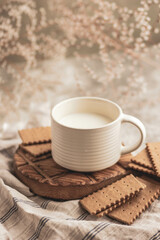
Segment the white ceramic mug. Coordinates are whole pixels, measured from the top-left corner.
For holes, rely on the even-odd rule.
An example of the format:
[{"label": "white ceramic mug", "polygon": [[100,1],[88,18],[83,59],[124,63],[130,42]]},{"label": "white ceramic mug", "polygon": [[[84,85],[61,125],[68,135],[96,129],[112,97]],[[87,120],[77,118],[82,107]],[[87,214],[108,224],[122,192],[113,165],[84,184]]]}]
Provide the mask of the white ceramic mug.
[{"label": "white ceramic mug", "polygon": [[[53,108],[51,113],[52,143],[52,155],[55,161],[60,165],[68,169],[76,171],[88,172],[100,170],[107,168],[115,164],[119,159],[122,154],[128,153],[133,151],[140,147],[145,141],[146,133],[144,126],[141,121],[134,117],[129,115],[123,114],[121,108],[116,103],[102,98],[92,97],[78,97],[65,100],[59,103]],[[128,122],[136,126],[139,130],[141,134],[139,141],[131,146],[122,146],[120,138],[120,131],[122,122]],[[88,128],[81,126],[81,119],[79,119],[74,123],[75,118],[72,125],[72,121],[69,122],[69,125],[65,124],[62,120],[69,116],[72,118],[73,113],[75,117],[80,116],[83,114],[90,114],[90,119],[83,122],[88,124]],[[94,115],[103,117],[105,119],[110,119],[110,122],[105,124],[99,123],[93,127],[94,120]],[[75,124],[79,124],[80,127],[75,127]]]}]

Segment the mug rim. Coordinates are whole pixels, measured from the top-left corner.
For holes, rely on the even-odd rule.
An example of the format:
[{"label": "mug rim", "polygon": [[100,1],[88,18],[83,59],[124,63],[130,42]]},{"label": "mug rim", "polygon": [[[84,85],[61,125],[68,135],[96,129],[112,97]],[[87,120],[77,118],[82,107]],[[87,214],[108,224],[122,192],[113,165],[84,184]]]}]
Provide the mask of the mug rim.
[{"label": "mug rim", "polygon": [[[51,110],[51,119],[55,121],[58,125],[62,126],[68,129],[76,130],[87,131],[91,130],[92,131],[98,129],[102,129],[108,126],[110,126],[117,122],[118,122],[122,115],[122,110],[120,106],[116,103],[108,99],[102,98],[100,97],[84,96],[82,97],[78,97],[68,98],[64,100],[61,101],[54,106]],[[53,115],[55,110],[56,110],[56,108],[63,104],[63,103],[71,101],[77,100],[80,99],[89,99],[98,100],[111,103],[112,104],[119,110],[119,116],[114,120],[109,123],[105,124],[104,125],[99,127],[89,128],[88,129],[86,128],[82,129],[84,128],[80,128],[70,127],[65,125],[56,120]]]}]

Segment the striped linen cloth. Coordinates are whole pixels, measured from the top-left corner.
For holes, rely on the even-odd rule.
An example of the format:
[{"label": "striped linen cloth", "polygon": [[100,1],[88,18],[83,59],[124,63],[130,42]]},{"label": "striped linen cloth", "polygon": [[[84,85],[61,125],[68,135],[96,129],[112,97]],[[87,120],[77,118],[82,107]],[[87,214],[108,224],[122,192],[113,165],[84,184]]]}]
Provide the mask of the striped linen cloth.
[{"label": "striped linen cloth", "polygon": [[91,216],[79,206],[78,200],[68,201],[56,201],[40,197],[30,192],[29,188],[19,181],[15,176],[13,170],[13,155],[19,142],[16,138],[12,140],[4,141],[0,140],[0,240],[14,239],[15,240],[33,240],[37,239],[52,240],[57,240],[61,239],[70,240],[89,240],[93,239],[96,240],[111,239],[119,240],[130,239],[143,240],[148,239],[153,240],[160,239],[160,200],[156,200],[147,211],[142,214],[131,226],[121,224],[105,216],[99,219],[93,216]]}]

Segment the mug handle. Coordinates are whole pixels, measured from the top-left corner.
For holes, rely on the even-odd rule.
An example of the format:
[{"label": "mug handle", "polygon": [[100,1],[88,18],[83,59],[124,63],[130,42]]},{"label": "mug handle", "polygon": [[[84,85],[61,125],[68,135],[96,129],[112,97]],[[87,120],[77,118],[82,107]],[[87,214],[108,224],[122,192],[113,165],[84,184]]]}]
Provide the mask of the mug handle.
[{"label": "mug handle", "polygon": [[137,143],[134,144],[130,146],[123,146],[122,144],[121,149],[121,154],[126,154],[131,152],[137,149],[144,143],[146,136],[146,132],[145,128],[143,124],[140,120],[135,117],[131,116],[132,115],[123,114],[122,121],[122,123],[127,122],[132,124],[138,128],[141,134],[141,136]]}]

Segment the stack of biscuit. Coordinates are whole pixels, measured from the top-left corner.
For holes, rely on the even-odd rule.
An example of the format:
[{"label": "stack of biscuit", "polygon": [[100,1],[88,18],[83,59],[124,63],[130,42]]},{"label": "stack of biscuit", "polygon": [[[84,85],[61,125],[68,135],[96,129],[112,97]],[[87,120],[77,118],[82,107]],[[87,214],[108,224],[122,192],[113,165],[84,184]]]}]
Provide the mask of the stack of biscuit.
[{"label": "stack of biscuit", "polygon": [[[14,165],[16,174],[22,182],[29,186],[32,191],[38,195],[55,199],[64,200],[77,199],[81,198],[80,205],[91,214],[100,217],[106,215],[119,221],[126,224],[131,224],[144,210],[148,208],[153,201],[160,195],[160,185],[159,181],[160,173],[160,143],[147,143],[146,148],[135,156],[128,154],[122,156],[117,164],[109,168],[99,171],[90,173],[86,173],[71,171],[60,166],[53,160],[51,153],[51,131],[50,127],[39,127],[41,128],[36,128],[20,130],[19,132],[22,142],[19,146],[14,156]],[[154,181],[152,177],[156,177]]]},{"label": "stack of biscuit", "polygon": [[131,174],[130,174],[114,183],[80,200],[80,203],[84,209],[85,209],[92,215],[99,217],[106,215],[112,218],[128,225],[132,224],[135,219],[140,216],[140,214],[148,208],[155,199],[157,199],[160,194],[160,184],[157,182],[148,178],[141,177],[135,177]]},{"label": "stack of biscuit", "polygon": [[142,173],[148,174],[158,179],[160,176],[160,143],[158,142],[153,142],[151,143],[146,143],[146,148],[144,149],[139,153],[135,156],[133,156],[130,154],[125,155],[121,157],[120,161],[119,161],[122,166],[126,168],[135,170]]},{"label": "stack of biscuit", "polygon": [[[80,204],[91,214],[98,216],[96,217],[101,217],[104,215],[106,215],[121,222],[126,224],[130,224],[144,211],[148,208],[153,201],[159,197],[160,193],[160,145],[159,141],[154,143],[147,143],[145,148],[139,153],[135,156],[129,154],[123,155],[120,159],[118,163],[126,169],[130,170],[129,172],[137,176],[136,179],[146,185],[136,193],[132,192],[130,196],[126,195],[125,200],[124,198],[118,199],[119,195],[118,194],[119,191],[110,193],[104,188],[96,193],[94,193],[80,200]],[[123,187],[123,192],[127,188],[133,189],[133,182]],[[110,205],[106,199],[105,192],[107,192],[107,197],[111,196],[110,199]],[[125,184],[126,182],[125,176],[121,181],[125,180]],[[114,188],[114,182],[110,187]],[[101,205],[104,201],[106,205]],[[121,198],[122,196],[122,190],[121,192]]]}]

